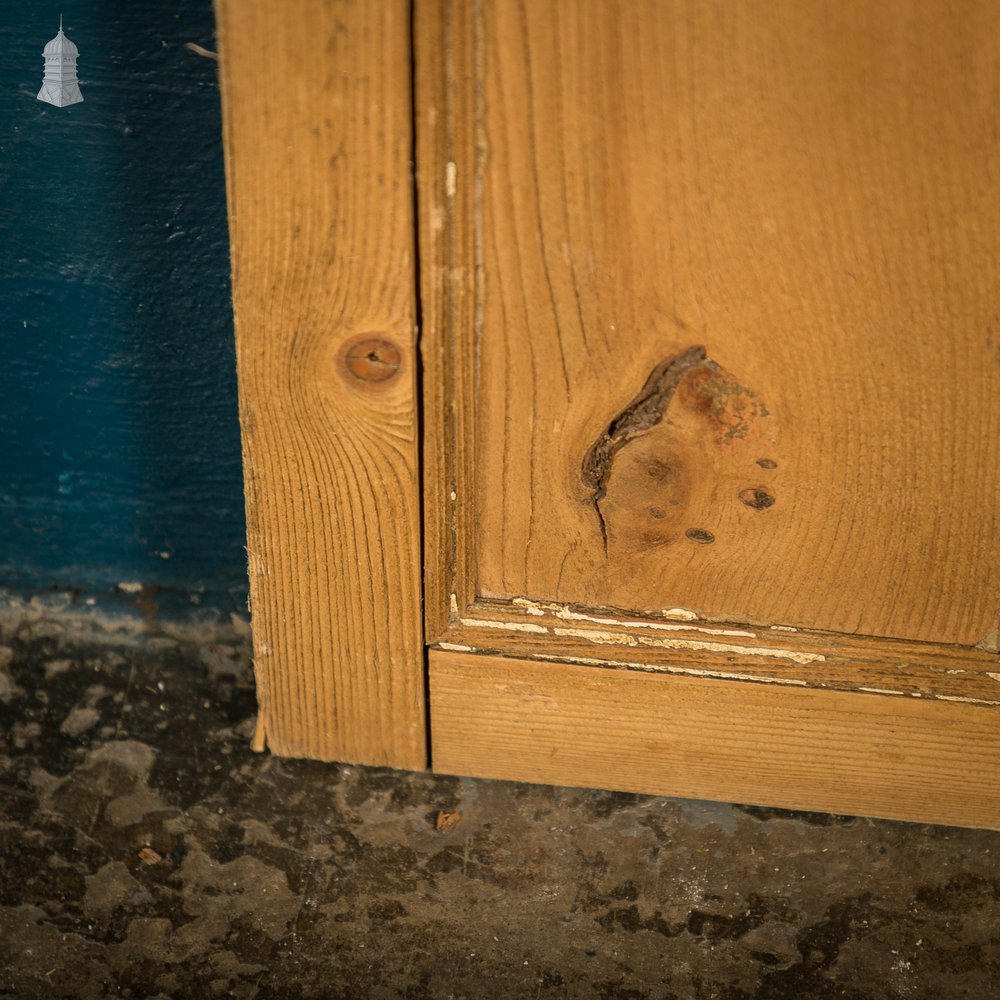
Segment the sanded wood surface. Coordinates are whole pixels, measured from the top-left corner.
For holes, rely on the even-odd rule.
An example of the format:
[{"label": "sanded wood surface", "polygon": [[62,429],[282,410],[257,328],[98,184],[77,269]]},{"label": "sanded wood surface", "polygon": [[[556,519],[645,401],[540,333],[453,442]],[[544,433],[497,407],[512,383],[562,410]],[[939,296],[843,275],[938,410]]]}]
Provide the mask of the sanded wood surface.
[{"label": "sanded wood surface", "polygon": [[240,398],[244,446],[254,653],[260,704],[258,739],[279,753],[414,768],[425,764],[420,577],[418,450],[415,393],[415,273],[412,195],[409,7],[403,0],[324,3],[217,0]]},{"label": "sanded wood surface", "polygon": [[628,671],[432,651],[430,681],[434,769],[447,773],[681,796],[1000,829],[1000,791],[994,778],[1000,765],[1000,729],[994,709],[878,695],[787,688],[763,684],[657,675]]},{"label": "sanded wood surface", "polygon": [[425,70],[417,126],[436,130],[421,150],[421,245],[431,253],[424,279],[436,408],[428,432],[432,620],[441,621],[449,597],[527,598],[644,612],[679,606],[716,621],[763,623],[972,646],[996,634],[1000,605],[1000,329],[996,303],[1000,216],[995,180],[1000,153],[995,107],[1000,79],[1000,40],[989,5],[819,0],[740,4],[686,0],[418,3],[417,72],[447,58],[449,72]]}]

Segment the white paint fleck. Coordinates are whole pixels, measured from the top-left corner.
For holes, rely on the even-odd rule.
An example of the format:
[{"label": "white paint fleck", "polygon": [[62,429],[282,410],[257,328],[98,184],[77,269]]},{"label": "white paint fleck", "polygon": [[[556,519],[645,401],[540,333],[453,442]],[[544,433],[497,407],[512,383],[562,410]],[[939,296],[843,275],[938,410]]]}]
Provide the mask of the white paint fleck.
[{"label": "white paint fleck", "polygon": [[142,582],[132,581],[124,581],[117,584],[117,589],[125,593],[132,594],[137,594],[142,592],[143,586]]},{"label": "white paint fleck", "polygon": [[450,611],[452,615],[457,615],[459,611],[458,607],[457,596],[454,592],[450,596]]},{"label": "white paint fleck", "polygon": [[436,644],[436,648],[449,651],[472,652],[474,651],[474,647],[465,645],[445,642],[440,642]]},{"label": "white paint fleck", "polygon": [[449,161],[446,165],[445,190],[447,198],[454,198],[457,188],[457,166],[453,161]]},{"label": "white paint fleck", "polygon": [[698,616],[695,612],[681,608],[669,608],[661,610],[661,615],[666,618],[678,620],[690,621],[697,620]]}]

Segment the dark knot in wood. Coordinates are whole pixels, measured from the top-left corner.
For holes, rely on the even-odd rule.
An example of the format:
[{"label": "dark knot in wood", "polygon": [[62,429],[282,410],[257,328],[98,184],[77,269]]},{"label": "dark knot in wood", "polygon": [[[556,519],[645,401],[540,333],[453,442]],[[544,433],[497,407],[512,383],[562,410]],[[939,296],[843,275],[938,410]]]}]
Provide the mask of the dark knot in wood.
[{"label": "dark knot in wood", "polygon": [[615,454],[633,438],[647,431],[661,421],[668,404],[682,378],[692,369],[706,363],[710,364],[704,346],[696,345],[663,361],[653,369],[640,392],[611,422],[590,448],[584,458],[581,469],[581,481],[594,492],[590,502],[597,515],[605,550],[608,544],[607,527],[599,505],[606,495],[606,488]]}]

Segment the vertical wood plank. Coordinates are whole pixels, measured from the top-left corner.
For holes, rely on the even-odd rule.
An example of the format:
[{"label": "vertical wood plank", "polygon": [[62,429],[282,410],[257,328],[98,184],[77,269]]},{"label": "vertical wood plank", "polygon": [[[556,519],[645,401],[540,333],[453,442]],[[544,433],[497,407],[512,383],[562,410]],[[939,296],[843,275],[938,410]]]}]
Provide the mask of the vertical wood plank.
[{"label": "vertical wood plank", "polygon": [[426,764],[420,584],[420,510],[416,384],[409,13],[405,0],[312,3],[307,0],[217,0],[241,416],[243,431],[254,651],[260,709],[257,743],[280,754],[417,768]]},{"label": "vertical wood plank", "polygon": [[476,559],[473,535],[475,495],[469,487],[477,475],[475,443],[475,370],[480,321],[478,310],[482,232],[479,223],[485,150],[477,76],[479,5],[455,0],[420,0],[415,5],[414,28],[420,259],[422,332],[424,435],[425,628],[429,639],[439,638],[448,624],[452,600],[461,609],[475,601]]}]

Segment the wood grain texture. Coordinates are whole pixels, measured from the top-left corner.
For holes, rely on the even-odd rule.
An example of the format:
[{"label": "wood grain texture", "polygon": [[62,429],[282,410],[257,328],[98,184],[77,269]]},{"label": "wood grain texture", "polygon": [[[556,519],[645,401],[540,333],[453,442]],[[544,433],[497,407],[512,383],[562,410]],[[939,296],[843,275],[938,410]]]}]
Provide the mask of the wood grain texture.
[{"label": "wood grain texture", "polygon": [[[1000,325],[996,303],[1000,202],[995,196],[1000,42],[987,7],[969,0],[950,5],[782,0],[773,4],[646,0],[535,4],[486,0],[476,4],[420,3],[429,26],[418,37],[418,66],[447,51],[450,90],[433,108],[449,138],[428,146],[420,162],[439,194],[422,206],[422,233],[434,230],[435,266],[425,275],[449,351],[461,351],[436,393],[452,438],[427,442],[436,459],[428,495],[437,512],[434,607],[440,622],[448,600],[532,598],[642,613],[680,605],[701,618],[972,646],[995,632],[1000,614]],[[655,373],[697,346],[706,353],[649,412],[635,412]],[[596,444],[624,429],[601,477],[585,466]],[[444,565],[456,585],[440,585]]]},{"label": "wood grain texture", "polygon": [[434,769],[447,773],[681,796],[965,826],[1000,828],[1000,791],[994,779],[1000,764],[1000,725],[996,711],[981,707],[832,691],[805,690],[720,680],[715,681],[432,651],[430,685]]},{"label": "wood grain texture", "polygon": [[419,482],[415,373],[414,239],[412,198],[409,9],[403,0],[316,3],[218,0],[218,13],[241,417],[243,430],[254,647],[260,705],[260,735],[276,753],[413,768],[425,765],[420,575]]}]

